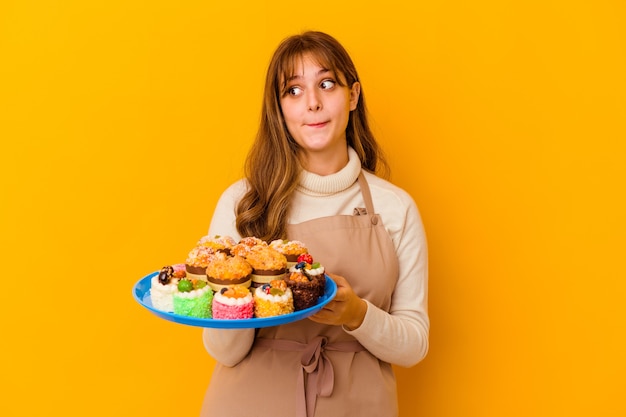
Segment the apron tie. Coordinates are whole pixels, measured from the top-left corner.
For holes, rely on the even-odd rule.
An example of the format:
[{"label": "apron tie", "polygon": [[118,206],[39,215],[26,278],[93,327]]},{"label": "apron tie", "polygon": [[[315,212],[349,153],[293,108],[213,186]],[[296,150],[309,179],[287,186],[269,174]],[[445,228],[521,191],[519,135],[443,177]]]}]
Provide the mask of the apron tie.
[{"label": "apron tie", "polygon": [[332,364],[325,351],[356,352],[367,350],[356,340],[346,342],[328,343],[328,338],[321,336],[315,336],[308,344],[284,339],[273,339],[257,338],[255,346],[272,348],[277,350],[302,352],[301,359],[302,372],[298,375],[296,390],[296,417],[314,417],[317,397],[330,397],[333,391],[334,383],[334,372]]}]

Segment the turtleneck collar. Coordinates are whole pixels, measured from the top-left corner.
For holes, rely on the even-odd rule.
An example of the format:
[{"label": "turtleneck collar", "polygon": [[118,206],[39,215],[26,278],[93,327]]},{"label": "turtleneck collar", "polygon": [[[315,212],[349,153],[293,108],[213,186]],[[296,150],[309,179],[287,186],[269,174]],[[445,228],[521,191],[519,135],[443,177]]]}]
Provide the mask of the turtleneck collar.
[{"label": "turtleneck collar", "polygon": [[297,190],[305,194],[315,196],[329,196],[345,190],[354,184],[358,177],[361,171],[361,163],[355,150],[348,146],[348,151],[349,161],[341,170],[336,173],[324,176],[312,173],[303,169],[300,176],[299,184]]}]

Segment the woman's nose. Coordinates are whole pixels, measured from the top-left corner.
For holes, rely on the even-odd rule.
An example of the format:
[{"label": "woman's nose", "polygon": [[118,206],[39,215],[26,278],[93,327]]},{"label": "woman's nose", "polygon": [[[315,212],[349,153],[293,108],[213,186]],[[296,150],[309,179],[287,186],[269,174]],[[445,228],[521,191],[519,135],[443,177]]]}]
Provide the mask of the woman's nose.
[{"label": "woman's nose", "polygon": [[322,102],[319,96],[319,93],[315,91],[311,92],[307,95],[307,100],[308,110],[313,111],[317,111],[321,109],[322,107]]}]

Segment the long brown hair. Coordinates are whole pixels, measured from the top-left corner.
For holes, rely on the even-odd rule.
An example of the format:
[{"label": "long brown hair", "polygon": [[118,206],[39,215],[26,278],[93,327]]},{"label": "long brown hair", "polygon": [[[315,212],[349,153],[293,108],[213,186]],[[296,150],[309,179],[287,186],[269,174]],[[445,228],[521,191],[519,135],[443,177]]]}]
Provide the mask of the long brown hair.
[{"label": "long brown hair", "polygon": [[[287,217],[293,193],[297,186],[301,169],[297,156],[298,146],[288,132],[281,110],[280,99],[288,79],[293,76],[298,62],[305,54],[310,54],[323,67],[333,71],[338,76],[338,83],[343,78],[349,88],[356,82],[360,82],[356,69],[348,53],[338,41],[329,35],[321,32],[309,31],[285,39],[277,48],[271,60],[267,71],[260,125],[254,142],[248,154],[244,167],[249,189],[238,204],[236,210],[236,227],[241,236],[254,236],[267,241],[285,237]],[[363,169],[387,178],[389,170],[382,151],[369,127],[362,85],[356,109],[350,113],[346,134],[347,144],[357,152]]]}]

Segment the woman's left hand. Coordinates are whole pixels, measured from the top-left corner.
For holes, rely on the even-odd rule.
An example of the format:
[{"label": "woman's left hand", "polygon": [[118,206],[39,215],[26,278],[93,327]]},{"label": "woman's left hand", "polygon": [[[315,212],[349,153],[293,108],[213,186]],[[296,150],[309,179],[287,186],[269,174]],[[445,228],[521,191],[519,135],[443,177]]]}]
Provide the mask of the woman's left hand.
[{"label": "woman's left hand", "polygon": [[312,321],[322,324],[333,325],[342,325],[349,330],[353,330],[359,327],[362,323],[367,310],[367,305],[365,301],[356,295],[349,283],[344,277],[329,273],[327,274],[337,285],[337,292],[335,297],[317,313],[309,317]]}]

